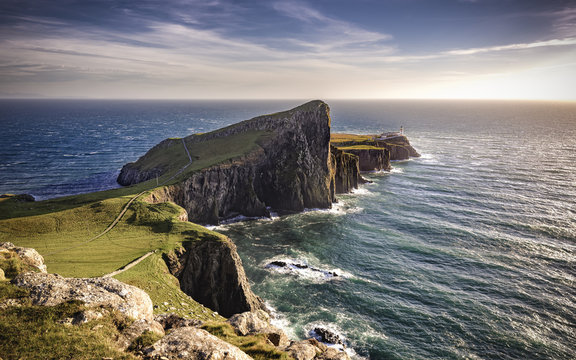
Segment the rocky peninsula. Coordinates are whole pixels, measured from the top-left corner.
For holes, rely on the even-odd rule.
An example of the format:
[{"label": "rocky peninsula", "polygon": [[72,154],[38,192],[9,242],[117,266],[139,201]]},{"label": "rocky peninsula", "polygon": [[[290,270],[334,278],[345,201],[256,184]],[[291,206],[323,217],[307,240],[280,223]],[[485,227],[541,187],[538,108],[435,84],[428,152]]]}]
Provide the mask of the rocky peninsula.
[{"label": "rocky peninsula", "polygon": [[[58,309],[57,324],[49,323],[50,330],[62,323],[78,325],[78,335],[86,322],[95,329],[102,323],[114,340],[103,353],[126,358],[210,358],[347,359],[347,354],[328,347],[314,338],[291,342],[282,331],[272,326],[263,301],[252,292],[234,244],[229,238],[192,223],[213,224],[239,216],[258,217],[299,212],[311,208],[323,209],[332,207],[337,194],[350,192],[364,182],[361,172],[391,170],[390,161],[419,156],[405,136],[383,137],[376,135],[330,134],[330,108],[323,101],[313,101],[287,111],[261,116],[208,133],[191,135],[182,139],[165,139],[138,160],[123,167],[117,181],[126,188],[40,202],[23,202],[12,196],[0,200],[2,230],[0,240],[33,245],[39,252],[7,243],[2,246],[0,294],[0,309],[9,319],[19,319],[14,307],[43,307]],[[41,254],[56,267],[72,278],[47,273]],[[319,340],[334,338],[320,328]],[[96,237],[90,227],[107,228]],[[102,264],[94,267],[94,258]]]}]

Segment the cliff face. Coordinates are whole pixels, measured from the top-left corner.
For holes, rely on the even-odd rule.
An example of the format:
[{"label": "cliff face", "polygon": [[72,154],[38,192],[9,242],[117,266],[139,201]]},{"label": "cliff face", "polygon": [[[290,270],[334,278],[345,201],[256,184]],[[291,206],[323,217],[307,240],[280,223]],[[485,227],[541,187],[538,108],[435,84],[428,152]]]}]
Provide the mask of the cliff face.
[{"label": "cliff face", "polygon": [[[221,220],[239,215],[250,216],[269,216],[269,208],[281,213],[299,212],[307,208],[329,208],[335,199],[331,187],[333,170],[329,152],[330,132],[329,106],[321,101],[314,101],[285,112],[262,116],[203,135],[194,135],[185,139],[188,145],[197,146],[220,139],[228,139],[239,134],[262,133],[267,135],[258,140],[258,145],[248,153],[183,175],[178,183],[155,190],[148,200],[154,202],[172,201],[186,209],[190,221],[208,224],[216,224]],[[163,150],[170,140],[165,140],[135,163],[127,164],[122,170],[118,182],[127,185],[154,178],[157,174],[158,169],[169,169],[168,165],[146,161],[162,157],[156,153]]]},{"label": "cliff face", "polygon": [[405,136],[400,136],[395,138],[376,141],[376,146],[388,149],[390,152],[390,160],[406,160],[412,157],[420,157],[420,155],[411,145],[407,137]]},{"label": "cliff face", "polygon": [[360,176],[359,160],[358,156],[343,151],[331,146],[331,181],[332,183],[331,187],[333,190],[333,195],[341,193],[348,193],[357,188],[359,184],[364,183],[364,179]]},{"label": "cliff face", "polygon": [[247,311],[256,311],[265,308],[261,299],[252,293],[234,244],[230,240],[225,241],[219,240],[207,240],[183,244],[185,248],[165,257],[167,263],[171,273],[179,279],[181,289],[197,301],[227,317]]},{"label": "cliff face", "polygon": [[358,156],[359,162],[359,170],[363,172],[366,171],[374,171],[383,170],[388,171],[391,169],[390,160],[390,150],[383,148],[378,149],[346,149],[345,152]]}]

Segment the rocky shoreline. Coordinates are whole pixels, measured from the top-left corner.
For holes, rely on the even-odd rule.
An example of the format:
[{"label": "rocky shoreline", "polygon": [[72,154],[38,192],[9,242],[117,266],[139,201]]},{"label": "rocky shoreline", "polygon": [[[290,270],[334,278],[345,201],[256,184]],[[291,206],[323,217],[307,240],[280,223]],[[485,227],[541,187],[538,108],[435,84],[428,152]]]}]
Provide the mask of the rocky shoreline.
[{"label": "rocky shoreline", "polygon": [[[330,108],[323,101],[313,101],[288,111],[258,117],[210,133],[193,135],[183,139],[167,139],[153,148],[136,162],[124,165],[118,179],[119,184],[134,185],[168,173],[176,167],[168,154],[182,154],[182,144],[191,160],[191,171],[180,174],[173,183],[150,190],[144,200],[150,204],[175,203],[184,209],[177,220],[208,224],[217,224],[233,217],[270,217],[271,213],[288,214],[311,208],[328,209],[337,201],[336,195],[351,192],[366,181],[360,173],[368,171],[387,171],[391,169],[390,161],[419,156],[403,135],[383,140],[376,136],[336,135],[330,133]],[[132,325],[118,329],[116,347],[144,359],[199,359],[210,358],[251,359],[244,351],[206,332],[213,325],[167,313],[154,316],[152,300],[144,291],[111,278],[67,278],[47,273],[42,256],[32,249],[20,248],[8,243],[2,243],[0,251],[20,259],[28,271],[12,276],[12,284],[28,291],[31,303],[36,306],[54,306],[71,301],[81,301],[88,309],[63,320],[72,326],[96,320],[117,312]],[[252,292],[240,258],[232,241],[224,236],[199,230],[189,234],[195,241],[183,242],[181,247],[164,251],[161,257],[183,292],[199,303],[225,317],[235,336],[258,336],[283,354],[297,360],[328,359],[349,359],[343,339],[326,328],[314,328],[306,340],[294,341],[287,338],[283,331],[273,326],[263,301]],[[202,166],[202,148],[217,145],[226,147],[226,140],[236,138],[253,140],[253,146],[246,150],[220,161]],[[267,264],[267,268],[285,271],[307,271],[327,279],[340,279],[340,274],[294,262],[277,261]],[[156,341],[146,346],[134,344],[143,336],[152,336]],[[219,328],[213,332],[226,333],[227,329]],[[188,153],[189,147],[200,151]],[[1,272],[0,281],[6,276]]]}]

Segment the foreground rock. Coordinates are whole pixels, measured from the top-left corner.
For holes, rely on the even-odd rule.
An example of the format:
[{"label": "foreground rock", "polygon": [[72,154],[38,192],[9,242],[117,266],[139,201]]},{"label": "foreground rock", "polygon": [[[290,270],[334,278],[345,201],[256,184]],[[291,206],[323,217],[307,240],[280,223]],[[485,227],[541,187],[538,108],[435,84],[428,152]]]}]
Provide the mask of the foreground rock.
[{"label": "foreground rock", "polygon": [[119,337],[116,342],[119,347],[124,350],[128,349],[133,342],[140,336],[146,332],[153,333],[159,336],[164,336],[165,334],[164,330],[162,325],[154,320],[140,319],[132,323],[128,328],[124,329]]},{"label": "foreground rock", "polygon": [[181,289],[195,300],[226,317],[248,311],[256,311],[265,308],[263,301],[251,291],[241,260],[236,250],[236,246],[226,237],[215,237],[195,242],[183,242],[184,247],[164,257],[172,274],[179,279]]},{"label": "foreground rock", "polygon": [[17,286],[29,290],[33,305],[54,306],[72,300],[77,300],[92,306],[110,306],[128,318],[153,320],[153,304],[147,293],[140,289],[123,283],[113,278],[65,278],[56,274],[33,273],[25,273],[17,276],[12,282]]},{"label": "foreground rock", "polygon": [[264,311],[260,310],[255,312],[247,312],[235,315],[228,320],[228,321],[234,328],[237,334],[241,336],[265,334],[270,342],[277,347],[285,347],[289,345],[290,341],[284,332],[270,323],[270,315]]},{"label": "foreground rock", "polygon": [[236,347],[217,338],[206,331],[192,327],[181,327],[173,330],[163,338],[144,350],[147,359],[156,359],[203,360],[207,359],[214,360],[228,359],[243,360],[248,360],[252,358]]},{"label": "foreground rock", "polygon": [[9,242],[2,242],[0,245],[0,252],[12,252],[16,253],[23,263],[31,266],[39,270],[40,272],[45,273],[47,272],[47,268],[44,263],[44,259],[35,249],[31,248],[19,247]]}]

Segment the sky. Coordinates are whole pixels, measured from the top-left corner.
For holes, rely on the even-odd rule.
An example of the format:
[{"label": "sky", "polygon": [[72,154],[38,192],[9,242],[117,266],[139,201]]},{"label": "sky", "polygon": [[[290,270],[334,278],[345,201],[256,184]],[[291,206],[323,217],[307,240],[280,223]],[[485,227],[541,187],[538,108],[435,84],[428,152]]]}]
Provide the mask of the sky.
[{"label": "sky", "polygon": [[212,99],[313,99],[426,98],[576,100],[576,0],[203,0],[0,0],[0,98],[11,98]]}]

